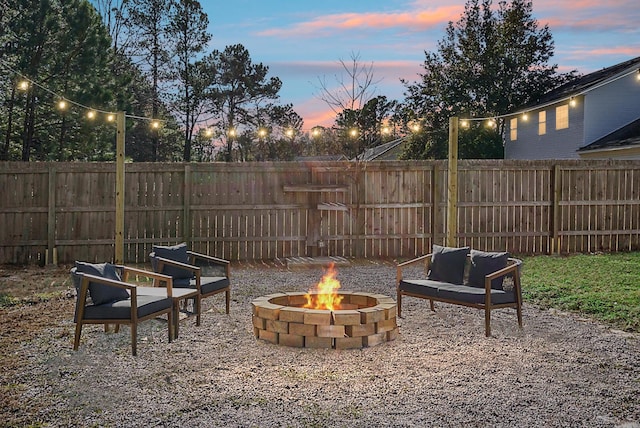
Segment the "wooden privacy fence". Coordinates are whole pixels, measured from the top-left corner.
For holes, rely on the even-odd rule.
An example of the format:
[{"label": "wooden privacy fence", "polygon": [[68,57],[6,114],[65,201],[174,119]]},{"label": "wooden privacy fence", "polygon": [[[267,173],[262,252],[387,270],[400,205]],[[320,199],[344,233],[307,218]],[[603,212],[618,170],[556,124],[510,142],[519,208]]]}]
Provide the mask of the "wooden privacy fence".
[{"label": "wooden privacy fence", "polygon": [[[428,252],[433,243],[445,243],[447,210],[447,161],[385,161],[359,164],[348,162],[218,163],[143,163],[126,165],[124,226],[125,262],[144,264],[153,244],[170,244],[186,241],[195,250],[233,260],[268,259],[320,255],[375,258],[407,258]],[[456,244],[487,250],[506,250],[515,254],[640,250],[640,161],[459,161]],[[0,263],[71,262],[75,260],[109,261],[114,259],[115,225],[115,163],[28,163],[4,162],[0,164]]]}]

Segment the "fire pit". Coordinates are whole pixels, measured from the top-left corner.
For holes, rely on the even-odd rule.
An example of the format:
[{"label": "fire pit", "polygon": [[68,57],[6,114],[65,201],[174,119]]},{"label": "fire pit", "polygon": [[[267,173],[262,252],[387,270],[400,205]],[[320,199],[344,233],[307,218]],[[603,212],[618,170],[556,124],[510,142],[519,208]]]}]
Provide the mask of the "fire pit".
[{"label": "fire pit", "polygon": [[336,291],[341,285],[335,278],[336,273],[331,264],[328,271],[314,290],[307,292],[296,292],[278,293],[260,297],[252,302],[254,331],[255,337],[279,345],[295,347],[346,349],[369,347],[395,339],[398,334],[396,319],[396,302],[388,296],[364,292]]}]

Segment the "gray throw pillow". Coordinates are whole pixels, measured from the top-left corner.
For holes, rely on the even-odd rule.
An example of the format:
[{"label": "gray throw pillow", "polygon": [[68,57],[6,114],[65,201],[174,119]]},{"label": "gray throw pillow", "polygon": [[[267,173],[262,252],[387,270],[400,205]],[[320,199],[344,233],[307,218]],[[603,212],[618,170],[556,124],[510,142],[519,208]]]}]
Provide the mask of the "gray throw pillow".
[{"label": "gray throw pillow", "polygon": [[[130,295],[126,289],[107,285],[100,283],[90,282],[88,287],[90,296],[92,301],[95,305],[99,305],[107,303],[129,299]],[[76,261],[75,264],[77,272],[114,280],[122,281],[115,265],[109,263],[95,264]]]},{"label": "gray throw pillow", "polygon": [[[187,247],[186,242],[172,246],[166,246],[154,245],[153,250],[155,256],[183,263],[188,264],[189,260],[187,252]],[[193,277],[193,271],[187,270],[173,266],[164,265],[161,273],[170,276],[175,279],[185,279]]]},{"label": "gray throw pillow", "polygon": [[[509,254],[506,252],[486,252],[475,250],[471,250],[471,262],[469,274],[468,285],[484,288],[485,284],[485,279],[486,275],[497,271],[506,267],[508,262]],[[492,288],[502,290],[502,286],[504,277],[500,277],[492,280],[491,285]]]},{"label": "gray throw pillow", "polygon": [[466,261],[470,248],[466,247],[456,248],[433,245],[432,256],[429,274],[427,279],[455,284],[463,284]]}]

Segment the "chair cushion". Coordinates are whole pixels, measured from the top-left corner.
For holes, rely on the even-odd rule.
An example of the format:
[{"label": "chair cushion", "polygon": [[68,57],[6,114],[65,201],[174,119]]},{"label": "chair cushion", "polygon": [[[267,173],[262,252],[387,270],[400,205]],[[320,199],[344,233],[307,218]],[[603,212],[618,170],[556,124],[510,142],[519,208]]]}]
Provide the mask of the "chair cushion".
[{"label": "chair cushion", "polygon": [[[172,246],[167,246],[153,245],[153,251],[155,256],[182,263],[189,264],[189,261],[186,242]],[[173,266],[164,265],[161,273],[173,277],[174,279],[191,278],[194,272]]]},{"label": "chair cushion", "polygon": [[469,247],[456,248],[433,245],[432,258],[430,268],[428,275],[428,280],[439,281],[455,284],[463,284],[464,275],[466,260],[470,250]]},{"label": "chair cushion", "polygon": [[[225,288],[229,287],[230,283],[229,278],[225,277],[201,277],[201,294],[206,295]],[[180,279],[178,280],[174,280],[173,287],[180,288],[196,288],[196,279]]]},{"label": "chair cushion", "polygon": [[[90,282],[88,289],[93,304],[97,305],[129,299],[130,295],[126,289],[100,283]],[[76,261],[75,264],[77,272],[114,280],[122,281],[115,265],[109,263],[95,264]]]},{"label": "chair cushion", "polygon": [[[506,252],[487,252],[475,250],[471,250],[471,263],[469,272],[468,285],[471,286],[485,288],[485,276],[489,274],[497,271],[506,267],[507,265],[509,254]],[[491,285],[492,289],[503,290],[502,286],[504,277],[500,277],[492,280]]]},{"label": "chair cushion", "polygon": [[[229,287],[230,283],[228,277],[201,277],[201,294],[206,295],[220,290]],[[194,283],[195,286],[195,280]]]},{"label": "chair cushion", "polygon": [[[96,306],[92,305],[86,307],[84,313],[84,319],[88,320],[103,319],[131,319],[131,300],[129,299]],[[172,307],[172,299],[167,297],[159,296],[141,295],[137,295],[137,317],[142,318],[155,313]]]}]

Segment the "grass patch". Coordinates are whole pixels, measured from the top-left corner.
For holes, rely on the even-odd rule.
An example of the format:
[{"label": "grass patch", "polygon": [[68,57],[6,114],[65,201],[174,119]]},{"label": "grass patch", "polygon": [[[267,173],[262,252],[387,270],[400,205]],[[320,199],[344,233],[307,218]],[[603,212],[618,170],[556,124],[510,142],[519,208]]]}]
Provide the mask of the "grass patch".
[{"label": "grass patch", "polygon": [[539,256],[523,257],[524,261],[522,273],[523,297],[525,301],[547,308],[551,307],[563,310],[582,313],[626,331],[640,332],[640,252],[627,253],[557,256]]},{"label": "grass patch", "polygon": [[3,308],[13,306],[18,304],[20,300],[16,298],[4,293],[0,293],[0,308]]}]

